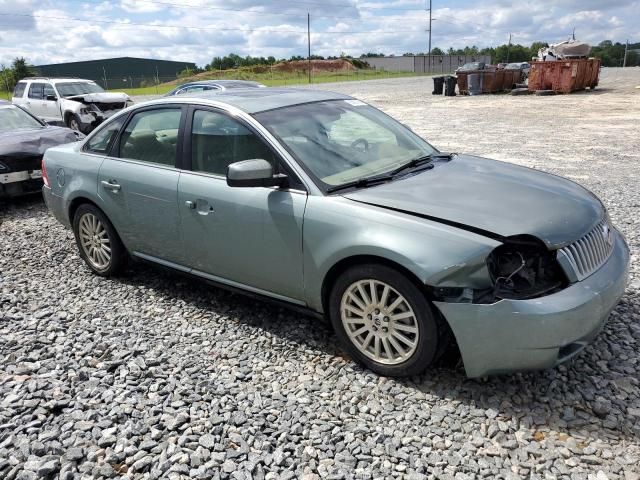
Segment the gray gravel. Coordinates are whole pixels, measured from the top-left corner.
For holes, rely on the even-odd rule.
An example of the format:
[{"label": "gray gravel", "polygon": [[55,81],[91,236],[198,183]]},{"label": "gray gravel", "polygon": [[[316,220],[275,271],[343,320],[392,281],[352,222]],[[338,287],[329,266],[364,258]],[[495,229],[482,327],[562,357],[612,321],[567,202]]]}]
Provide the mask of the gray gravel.
[{"label": "gray gravel", "polygon": [[515,97],[433,98],[428,78],[335,85],[331,88],[353,93],[399,117],[444,149],[486,154],[574,178],[599,194],[629,241],[633,256],[631,285],[598,340],[571,362],[552,370],[474,381],[465,379],[461,368],[445,364],[420,377],[404,380],[383,379],[356,366],[337,349],[335,339],[326,324],[146,266],[134,266],[124,278],[108,280],[91,275],[78,256],[71,233],[55,222],[38,198],[15,201],[4,207],[0,238],[0,479],[179,478],[287,479],[348,478],[505,478],[640,479],[640,273],[638,269],[640,194],[638,183],[640,100],[640,68],[627,72],[607,71],[600,92],[558,97]]}]

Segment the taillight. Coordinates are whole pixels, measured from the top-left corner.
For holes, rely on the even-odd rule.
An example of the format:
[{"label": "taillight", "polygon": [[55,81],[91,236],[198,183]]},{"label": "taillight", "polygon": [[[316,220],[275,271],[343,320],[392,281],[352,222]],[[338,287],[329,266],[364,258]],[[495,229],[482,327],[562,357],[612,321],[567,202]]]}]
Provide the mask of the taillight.
[{"label": "taillight", "polygon": [[50,188],[50,183],[45,166],[44,157],[41,162],[41,168],[42,178],[45,186]]}]

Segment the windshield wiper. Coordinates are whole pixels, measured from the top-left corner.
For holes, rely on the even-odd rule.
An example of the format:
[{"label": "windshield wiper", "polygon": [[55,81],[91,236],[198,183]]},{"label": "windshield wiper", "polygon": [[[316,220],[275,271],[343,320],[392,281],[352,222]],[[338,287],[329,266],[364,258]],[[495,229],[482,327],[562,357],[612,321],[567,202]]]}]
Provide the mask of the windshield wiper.
[{"label": "windshield wiper", "polygon": [[457,153],[445,153],[440,152],[415,158],[403,165],[388,173],[359,179],[339,185],[327,188],[327,193],[332,193],[340,190],[352,188],[364,188],[387,182],[395,179],[397,175],[410,169],[426,164],[424,170],[433,168],[434,166],[431,162],[437,159],[451,159]]},{"label": "windshield wiper", "polygon": [[330,187],[325,191],[328,193],[332,193],[341,190],[352,188],[365,188],[389,181],[393,179],[393,175],[389,174],[383,174],[385,175],[380,175],[362,178],[339,185]]},{"label": "windshield wiper", "polygon": [[395,176],[401,173],[419,166],[425,164],[429,164],[429,168],[433,168],[431,162],[437,159],[450,159],[457,154],[453,153],[447,153],[439,152],[415,158],[403,165],[390,172],[390,175]]}]

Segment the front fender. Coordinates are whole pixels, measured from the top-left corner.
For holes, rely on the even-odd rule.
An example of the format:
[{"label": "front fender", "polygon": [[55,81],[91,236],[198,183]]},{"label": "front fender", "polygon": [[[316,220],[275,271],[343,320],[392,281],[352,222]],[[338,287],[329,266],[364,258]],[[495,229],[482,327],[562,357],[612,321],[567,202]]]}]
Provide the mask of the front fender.
[{"label": "front fender", "polygon": [[68,113],[79,114],[81,109],[84,105],[83,103],[72,100],[65,99],[61,99],[60,104],[63,114]]},{"label": "front fender", "polygon": [[304,254],[305,296],[308,306],[322,312],[322,285],[331,268],[345,259],[362,255],[379,257],[399,265],[409,271],[426,286],[485,288],[491,285],[485,262],[486,256],[500,243],[496,240],[450,226],[410,215],[352,201],[342,197],[323,197],[313,196],[309,198],[305,214],[303,242]]}]

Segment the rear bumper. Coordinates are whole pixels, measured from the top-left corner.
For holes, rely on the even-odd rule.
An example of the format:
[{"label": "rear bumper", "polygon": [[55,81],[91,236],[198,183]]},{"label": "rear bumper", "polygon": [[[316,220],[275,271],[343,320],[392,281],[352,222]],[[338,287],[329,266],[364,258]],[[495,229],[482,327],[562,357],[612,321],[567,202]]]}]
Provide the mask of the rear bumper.
[{"label": "rear bumper", "polygon": [[63,198],[59,196],[54,194],[51,188],[44,186],[42,189],[43,196],[45,203],[49,210],[59,222],[66,226],[66,227],[71,228],[70,220],[67,216],[66,208],[65,207]]},{"label": "rear bumper", "polygon": [[609,259],[599,270],[587,278],[549,296],[528,300],[502,300],[490,305],[435,302],[437,307],[451,326],[461,352],[467,375],[472,378],[493,374],[542,369],[552,367],[574,356],[596,337],[624,292],[627,284],[629,264],[629,250],[622,235],[616,231],[614,250]]},{"label": "rear bumper", "polygon": [[43,184],[40,170],[27,170],[1,174],[0,175],[0,197],[10,197],[39,192]]}]

